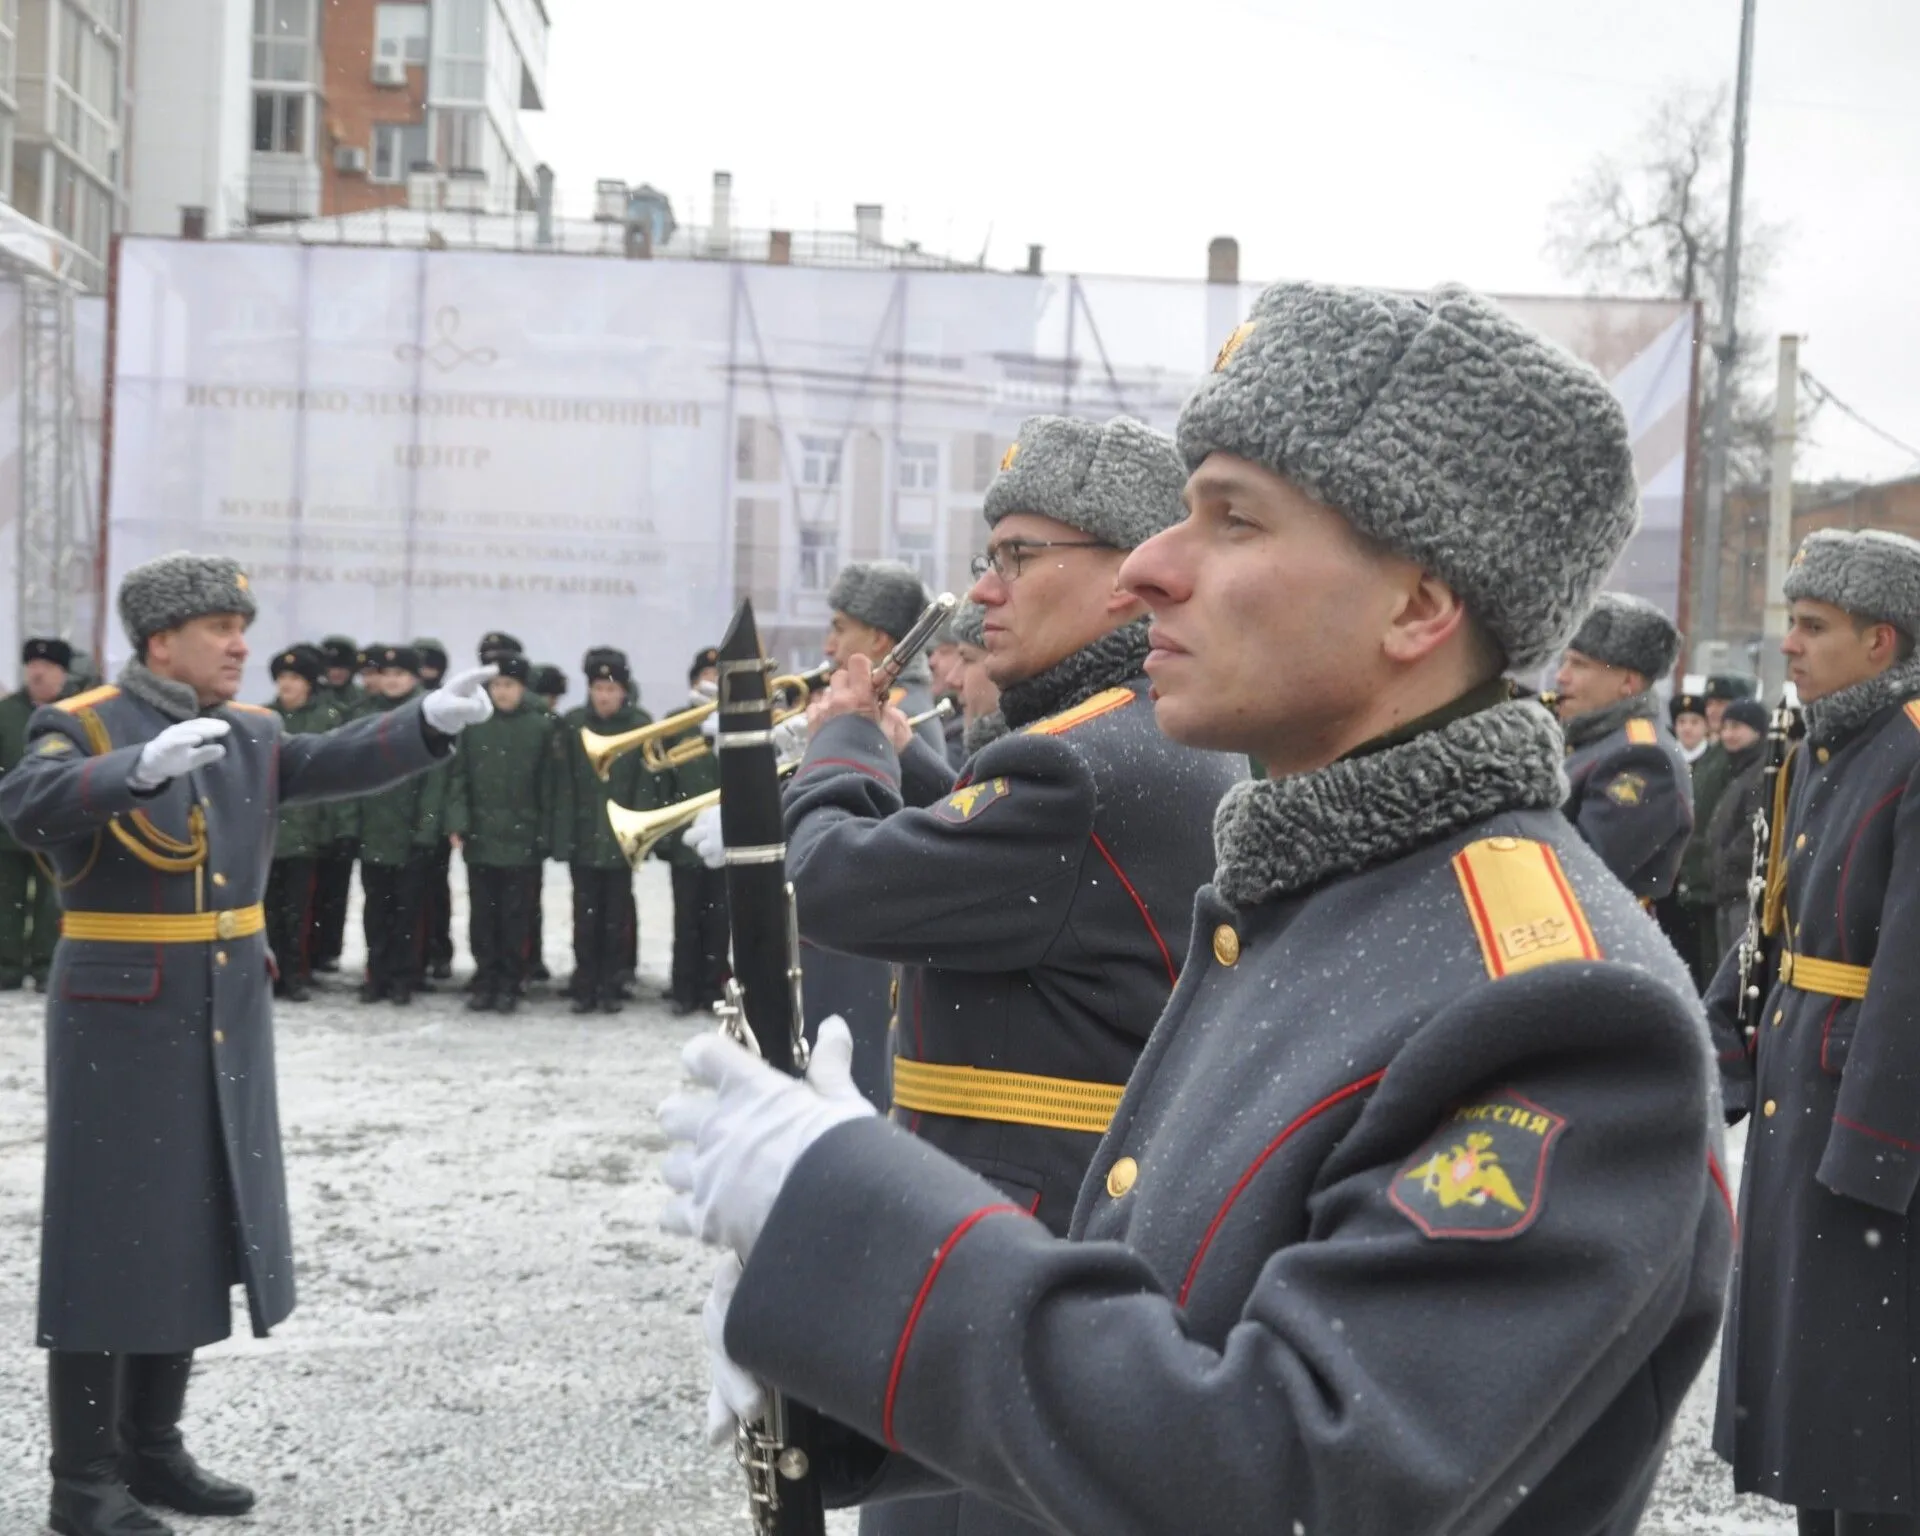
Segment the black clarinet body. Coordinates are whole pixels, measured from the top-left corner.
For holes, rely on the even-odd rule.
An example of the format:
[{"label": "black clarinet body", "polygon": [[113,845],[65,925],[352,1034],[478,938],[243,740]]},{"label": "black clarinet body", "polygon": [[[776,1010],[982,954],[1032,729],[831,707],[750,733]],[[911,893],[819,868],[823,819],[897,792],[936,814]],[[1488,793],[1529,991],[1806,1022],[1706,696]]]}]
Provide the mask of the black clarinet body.
[{"label": "black clarinet body", "polygon": [[[779,1070],[797,1077],[805,1072],[806,1052],[801,1009],[799,944],[792,889],[785,876],[781,786],[772,737],[771,668],[763,656],[750,601],[742,603],[719,650],[718,725],[715,741],[720,771],[721,817],[732,940],[733,977],[722,1012],[724,1026]],[[766,1418],[741,1428],[736,1451],[749,1482],[750,1513],[757,1536],[825,1536],[824,1512],[818,1474],[818,1421],[813,1411],[770,1392]]]}]

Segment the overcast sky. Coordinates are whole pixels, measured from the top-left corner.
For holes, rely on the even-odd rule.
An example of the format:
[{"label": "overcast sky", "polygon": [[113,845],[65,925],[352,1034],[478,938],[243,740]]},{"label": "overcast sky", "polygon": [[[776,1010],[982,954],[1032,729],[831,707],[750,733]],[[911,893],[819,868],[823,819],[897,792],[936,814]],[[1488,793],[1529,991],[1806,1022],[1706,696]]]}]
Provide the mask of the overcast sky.
[{"label": "overcast sky", "polygon": [[[670,195],[680,219],[705,222],[714,169],[731,171],[739,225],[849,229],[854,202],[883,203],[888,237],[1011,268],[1040,242],[1049,270],[1201,277],[1211,236],[1237,235],[1245,278],[1302,277],[1416,287],[1451,279],[1502,292],[1573,292],[1542,249],[1550,209],[1599,153],[1628,150],[1655,101],[1676,85],[1732,81],[1741,0],[1171,0],[1155,5],[989,0],[938,6],[883,0],[736,1],[546,0],[553,20],[547,111],[527,118],[535,146],[557,170],[563,209],[585,214],[596,177],[650,182]],[[1920,4],[1913,0],[1759,0],[1748,200],[1762,218],[1790,227],[1777,274],[1744,325],[1804,334],[1802,365],[1873,423],[1920,450]],[[1882,478],[1920,470],[1920,455],[1886,443],[1828,408],[1802,472]]]}]

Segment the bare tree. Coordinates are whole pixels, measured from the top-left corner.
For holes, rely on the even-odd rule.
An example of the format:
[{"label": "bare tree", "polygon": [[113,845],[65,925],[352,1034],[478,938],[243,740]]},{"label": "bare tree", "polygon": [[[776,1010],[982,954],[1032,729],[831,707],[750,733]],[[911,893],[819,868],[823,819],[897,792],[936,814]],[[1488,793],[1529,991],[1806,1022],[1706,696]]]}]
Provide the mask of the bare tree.
[{"label": "bare tree", "polygon": [[[1709,337],[1719,337],[1723,321],[1723,285],[1731,153],[1728,92],[1680,88],[1662,98],[1625,156],[1603,156],[1591,165],[1568,195],[1550,209],[1547,252],[1566,275],[1586,283],[1590,290],[1701,301]],[[1749,201],[1741,243],[1742,322],[1726,384],[1732,391],[1728,459],[1729,486],[1752,486],[1768,479],[1772,421],[1770,352],[1763,329],[1752,319],[1777,257],[1785,231],[1756,218]],[[1718,356],[1709,348],[1702,357],[1702,421],[1710,421],[1714,392],[1724,386]]]}]

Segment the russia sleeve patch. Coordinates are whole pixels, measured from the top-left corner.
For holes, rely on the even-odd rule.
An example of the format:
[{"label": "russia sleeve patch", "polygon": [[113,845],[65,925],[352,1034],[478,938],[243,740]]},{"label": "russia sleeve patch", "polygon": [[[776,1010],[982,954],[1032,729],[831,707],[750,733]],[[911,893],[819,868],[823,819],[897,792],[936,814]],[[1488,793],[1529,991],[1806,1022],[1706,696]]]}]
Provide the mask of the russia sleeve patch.
[{"label": "russia sleeve patch", "polygon": [[1007,777],[997,777],[958,790],[932,807],[932,814],[939,819],[955,824],[962,824],[976,818],[992,805],[1010,797],[1010,786]]},{"label": "russia sleeve patch", "polygon": [[1568,1123],[1564,1118],[1509,1090],[1499,1090],[1479,1100],[1459,1106],[1396,1173],[1388,1199],[1428,1239],[1500,1240],[1514,1237],[1531,1227],[1545,1204],[1548,1163],[1553,1145]]},{"label": "russia sleeve patch", "polygon": [[1606,785],[1604,792],[1608,799],[1619,805],[1632,807],[1644,804],[1648,780],[1644,775],[1630,771],[1618,774]]}]

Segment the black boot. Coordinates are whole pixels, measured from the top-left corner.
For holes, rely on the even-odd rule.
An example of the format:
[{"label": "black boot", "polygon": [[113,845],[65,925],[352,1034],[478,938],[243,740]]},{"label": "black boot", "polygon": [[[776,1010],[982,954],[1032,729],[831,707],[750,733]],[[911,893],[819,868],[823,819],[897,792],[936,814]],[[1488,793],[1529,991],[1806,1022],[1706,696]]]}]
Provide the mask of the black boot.
[{"label": "black boot", "polygon": [[59,1536],[173,1536],[171,1528],[143,1508],[122,1480],[118,1460],[119,1444],[116,1428],[119,1405],[120,1356],[50,1350],[48,1357],[52,1454],[49,1465],[53,1478],[48,1524]]},{"label": "black boot", "polygon": [[122,1473],[130,1490],[141,1502],[195,1515],[242,1515],[256,1503],[252,1490],[204,1471],[184,1446],[179,1427],[193,1358],[191,1352],[167,1355],[127,1355],[122,1426]]}]

